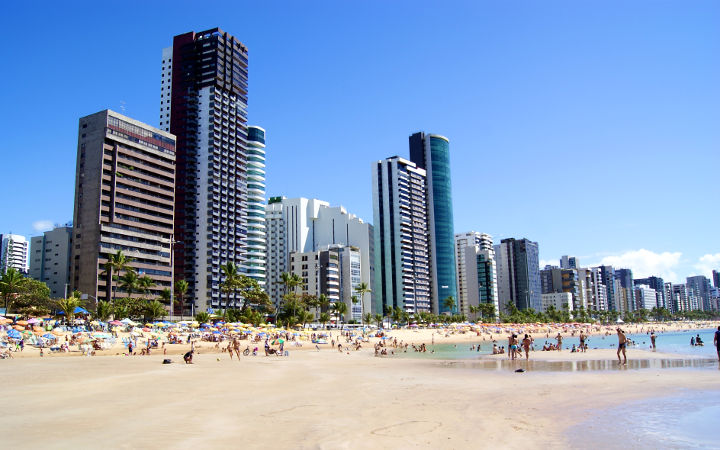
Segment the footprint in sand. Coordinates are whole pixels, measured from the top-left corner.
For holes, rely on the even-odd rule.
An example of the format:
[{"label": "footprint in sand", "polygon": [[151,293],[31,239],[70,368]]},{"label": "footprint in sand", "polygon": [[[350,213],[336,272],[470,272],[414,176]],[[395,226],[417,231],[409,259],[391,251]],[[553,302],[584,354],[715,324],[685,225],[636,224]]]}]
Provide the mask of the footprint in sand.
[{"label": "footprint in sand", "polygon": [[371,434],[386,436],[402,437],[409,436],[415,436],[419,434],[429,433],[434,431],[442,425],[442,422],[424,421],[409,421],[375,429],[371,431]]},{"label": "footprint in sand", "polygon": [[263,414],[260,416],[269,417],[275,417],[286,413],[295,412],[300,409],[304,410],[308,408],[317,408],[320,406],[311,404],[309,405],[300,405],[285,409],[273,411]]}]

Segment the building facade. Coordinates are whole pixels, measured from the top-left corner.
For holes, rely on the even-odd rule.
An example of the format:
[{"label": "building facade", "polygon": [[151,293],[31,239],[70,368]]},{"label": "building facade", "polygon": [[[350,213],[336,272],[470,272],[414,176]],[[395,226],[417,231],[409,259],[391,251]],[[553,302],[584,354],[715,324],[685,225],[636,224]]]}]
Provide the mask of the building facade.
[{"label": "building facade", "polygon": [[[469,315],[470,307],[477,307],[482,304],[489,304],[493,306],[496,318],[499,313],[500,307],[498,299],[497,276],[497,268],[494,251],[491,247],[483,246],[479,244],[474,246],[469,246],[464,249],[465,260],[463,263],[463,277],[465,281],[465,296],[466,307]],[[486,320],[491,318],[485,317]]]},{"label": "building facade", "polygon": [[686,286],[694,292],[697,298],[698,308],[705,311],[710,311],[712,308],[710,295],[712,286],[710,281],[711,280],[704,276],[701,275],[697,276],[686,277]]},{"label": "building facade", "polygon": [[539,267],[539,248],[537,243],[526,239],[518,239],[510,238],[502,240],[500,245],[495,245],[495,252],[497,260],[498,293],[500,306],[500,310],[505,313],[509,312],[508,303],[514,304],[518,309],[534,308],[536,311],[542,308],[541,297],[542,292]]},{"label": "building facade", "polygon": [[[477,248],[484,250],[491,250],[494,264],[494,254],[492,237],[488,234],[471,231],[470,232],[455,234],[456,275],[459,313],[469,315],[468,291],[466,273],[466,267],[465,262],[466,248],[470,247],[470,249],[474,254]],[[496,282],[495,289],[497,289]]]},{"label": "building facade", "polygon": [[73,241],[70,266],[70,288],[101,300],[113,299],[116,283],[108,282],[105,266],[109,255],[121,250],[127,257],[132,258],[131,267],[140,275],[148,275],[155,284],[150,291],[150,295],[158,295],[163,288],[172,288],[171,245],[174,232],[175,140],[173,135],[112,111],[106,110],[80,119],[76,169]]},{"label": "building facade", "polygon": [[70,293],[70,268],[73,228],[69,226],[58,227],[46,232],[42,236],[31,237],[30,256],[30,267],[29,276],[39,281],[45,282],[49,289],[51,298],[66,298]]},{"label": "building facade", "polygon": [[634,292],[635,306],[635,310],[645,309],[646,310],[650,310],[658,306],[658,297],[656,291],[648,285],[642,284],[636,284],[634,288],[635,294]]},{"label": "building facade", "polygon": [[375,259],[375,274],[373,311],[382,313],[384,309],[398,307],[410,313],[433,311],[430,264],[430,247],[427,218],[426,171],[408,160],[395,156],[372,164]]},{"label": "building facade", "polygon": [[0,250],[0,271],[4,274],[8,269],[13,268],[24,274],[28,274],[28,261],[29,243],[24,236],[15,234],[2,234],[0,238],[1,245]]},{"label": "building facade", "polygon": [[[249,230],[248,218],[251,204],[262,203],[258,195],[257,179],[250,178],[248,159],[250,151],[247,121],[248,83],[248,50],[240,41],[217,27],[203,32],[190,32],[174,37],[172,47],[163,50],[160,102],[160,125],[177,136],[177,156],[175,276],[188,282],[186,305],[194,305],[197,312],[215,308],[231,308],[243,306],[239,294],[225,295],[221,294],[222,266],[233,262],[245,273],[261,281],[261,272],[255,264],[262,260],[262,252],[257,247],[261,230]],[[254,200],[250,201],[248,184],[252,181],[256,185],[253,190]],[[251,227],[260,228],[258,219]]]},{"label": "building facade", "polygon": [[663,279],[655,276],[638,279],[634,279],[634,285],[646,285],[655,290],[656,296],[657,296],[656,303],[658,307],[666,307],[665,292],[664,287],[665,283]]},{"label": "building facade", "polygon": [[541,311],[546,312],[551,306],[558,311],[569,311],[572,315],[573,309],[573,303],[572,294],[568,292],[552,292],[550,293],[543,293],[541,296]]},{"label": "building facade", "polygon": [[265,214],[266,205],[265,192],[265,130],[256,126],[248,126],[247,185],[248,192],[247,233],[247,257],[242,271],[248,276],[256,280],[262,289],[266,289],[267,248]]},{"label": "building facade", "polygon": [[[267,291],[276,306],[280,305],[283,293],[283,287],[279,282],[283,272],[289,272],[292,253],[311,253],[330,246],[356,248],[361,262],[360,282],[366,282],[372,291],[374,254],[373,227],[341,207],[332,207],[326,202],[317,199],[272,197],[266,206],[267,248]],[[362,298],[363,304],[358,308],[366,312],[372,312],[372,299],[374,292]]]},{"label": "building facade", "polygon": [[[449,150],[449,140],[443,136],[419,132],[409,136],[410,158],[417,168],[426,170],[427,220],[429,232],[432,300],[434,311],[451,314],[457,313],[459,304],[457,292],[455,248]],[[455,300],[453,308],[447,308],[443,301],[450,296]]]}]

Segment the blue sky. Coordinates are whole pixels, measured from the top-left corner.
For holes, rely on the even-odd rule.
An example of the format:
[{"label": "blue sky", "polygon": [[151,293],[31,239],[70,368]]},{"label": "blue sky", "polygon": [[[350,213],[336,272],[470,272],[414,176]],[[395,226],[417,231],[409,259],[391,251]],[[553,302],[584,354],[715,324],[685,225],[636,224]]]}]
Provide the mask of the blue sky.
[{"label": "blue sky", "polygon": [[407,136],[420,129],[450,138],[456,232],[475,230],[491,233],[495,238],[525,237],[539,242],[543,263],[567,254],[578,256],[582,265],[607,262],[630,267],[640,276],[656,273],[676,281],[720,266],[718,167],[720,163],[720,26],[720,3],[713,1],[495,1],[393,1],[263,2],[160,2],[40,2],[8,4],[0,21],[6,37],[0,52],[4,69],[0,73],[3,89],[0,113],[2,169],[0,207],[0,231],[32,235],[44,225],[72,220],[77,119],[108,107],[157,126],[161,51],[176,34],[219,26],[244,42],[250,51],[250,122],[267,128],[267,195],[316,197],[339,205],[372,223],[370,162],[396,154],[407,156]]}]

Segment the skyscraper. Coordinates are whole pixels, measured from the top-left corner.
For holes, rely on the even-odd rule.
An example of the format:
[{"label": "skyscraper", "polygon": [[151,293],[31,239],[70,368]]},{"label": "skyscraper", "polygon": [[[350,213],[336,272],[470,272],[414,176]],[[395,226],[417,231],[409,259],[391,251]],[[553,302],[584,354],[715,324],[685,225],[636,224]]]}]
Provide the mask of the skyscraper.
[{"label": "skyscraper", "polygon": [[[201,32],[190,32],[174,37],[172,47],[163,50],[160,107],[160,125],[177,136],[177,171],[175,268],[176,278],[188,281],[187,304],[195,303],[197,312],[216,307],[238,307],[243,304],[235,294],[221,296],[222,266],[232,261],[243,271],[261,280],[260,272],[255,265],[263,256],[256,246],[260,234],[248,232],[248,209],[259,201],[258,186],[253,188],[254,201],[249,200],[248,184],[259,180],[249,178],[248,156],[249,152],[247,120],[248,86],[248,50],[239,40],[218,28]],[[258,128],[254,134],[255,140],[261,137]],[[252,228],[260,228],[255,220]]]},{"label": "skyscraper", "polygon": [[709,311],[711,308],[710,296],[711,290],[711,282],[707,277],[700,275],[698,276],[686,277],[686,284],[687,288],[693,290],[698,300],[698,306],[700,310]]},{"label": "skyscraper", "polygon": [[634,283],[636,286],[641,285],[646,285],[655,290],[657,298],[656,302],[658,307],[666,307],[665,292],[664,285],[666,284],[662,278],[653,276],[640,279],[634,279]]},{"label": "skyscraper", "polygon": [[720,288],[720,271],[714,270],[713,269],[712,274],[714,287],[719,288]]},{"label": "skyscraper", "polygon": [[[459,305],[457,291],[454,231],[449,152],[449,140],[443,136],[419,132],[409,136],[410,159],[418,168],[426,171],[427,218],[430,241],[432,302],[434,310],[440,313],[457,313]],[[444,300],[451,296],[454,300],[454,306],[450,308],[445,307]]]},{"label": "skyscraper", "polygon": [[579,268],[579,265],[576,257],[571,257],[567,255],[563,255],[561,258],[560,263],[560,268],[565,269],[575,269]]},{"label": "skyscraper", "polygon": [[265,130],[256,126],[249,126],[248,131],[248,159],[247,166],[248,209],[247,218],[248,225],[247,244],[247,257],[243,270],[246,275],[255,279],[262,288],[266,288],[266,268],[267,264],[266,243],[265,202]]},{"label": "skyscraper", "polygon": [[9,268],[13,268],[24,274],[28,273],[28,259],[29,243],[25,237],[21,235],[11,234],[2,234],[0,237],[0,272],[5,273]]},{"label": "skyscraper", "polygon": [[[341,268],[349,270],[344,273],[351,274],[352,260],[360,257],[360,273],[356,275],[372,289],[373,271],[373,227],[356,216],[347,212],[344,207],[330,207],[328,203],[317,199],[272,197],[266,207],[268,263],[267,290],[275,306],[280,306],[284,287],[279,283],[282,272],[291,272],[293,255],[302,254],[306,256],[331,247],[346,264]],[[362,298],[363,305],[352,305],[368,313],[372,310],[372,294]],[[309,270],[316,270],[312,267],[307,267],[299,274],[305,278],[311,276]],[[348,252],[353,253],[352,258],[346,258]],[[313,261],[301,265],[313,265]],[[343,247],[353,247],[346,251]]]},{"label": "skyscraper", "polygon": [[615,305],[617,311],[634,311],[636,307],[634,299],[634,288],[633,277],[631,269],[620,268],[622,269],[615,269],[614,276],[619,282],[620,289],[615,291]]},{"label": "skyscraper", "polygon": [[131,266],[140,275],[148,275],[155,284],[150,293],[157,296],[163,288],[172,288],[172,274],[170,245],[173,234],[175,173],[175,139],[173,135],[109,110],[105,110],[80,119],[76,169],[73,241],[70,266],[70,288],[96,298],[108,300],[113,297],[112,287],[118,284],[109,283],[105,267],[109,255],[119,250],[132,259]]},{"label": "skyscraper", "polygon": [[[459,313],[469,315],[468,291],[465,260],[466,250],[469,246],[473,254],[476,254],[475,249],[482,250],[488,250],[492,253],[493,265],[492,263],[493,271],[495,271],[494,253],[492,237],[489,234],[472,231],[464,233],[455,234],[456,277],[457,282],[458,306]],[[495,292],[497,291],[496,280],[496,274],[492,274],[495,280]]]},{"label": "skyscraper", "polygon": [[428,225],[427,221],[426,170],[417,167],[414,162],[395,156],[372,164],[375,259],[375,281],[373,290],[374,300],[373,311],[382,312],[384,307],[399,308],[411,313],[423,311],[430,312],[432,308],[431,299],[431,285]]},{"label": "skyscraper", "polygon": [[507,303],[512,303],[519,309],[532,308],[538,312],[542,307],[542,292],[539,267],[539,249],[538,244],[527,239],[518,239],[510,238],[502,240],[500,245],[495,245],[495,252],[497,261],[498,295],[501,312],[508,312]]}]

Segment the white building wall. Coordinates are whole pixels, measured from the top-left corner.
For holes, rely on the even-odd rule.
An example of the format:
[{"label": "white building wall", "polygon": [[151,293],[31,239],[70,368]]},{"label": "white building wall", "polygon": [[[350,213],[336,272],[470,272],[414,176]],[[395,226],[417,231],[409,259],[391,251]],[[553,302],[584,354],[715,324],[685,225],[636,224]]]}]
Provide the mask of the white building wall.
[{"label": "white building wall", "polygon": [[172,63],[173,46],[162,49],[161,79],[160,107],[159,114],[159,124],[158,128],[165,131],[170,132],[171,91]]},{"label": "white building wall", "polygon": [[541,295],[542,307],[542,311],[545,312],[550,306],[554,306],[555,309],[559,311],[563,311],[567,308],[572,314],[573,309],[573,305],[572,294],[569,292],[558,292],[556,293],[549,293]]},{"label": "white building wall", "polygon": [[29,243],[24,236],[15,234],[4,234],[2,237],[2,246],[0,249],[0,272],[5,273],[9,268],[13,268],[23,273],[27,273],[29,270],[28,261]]}]

